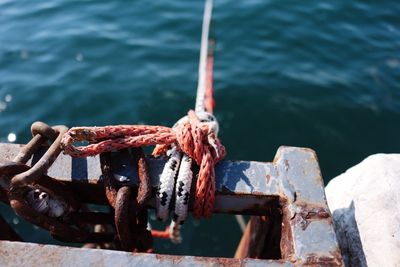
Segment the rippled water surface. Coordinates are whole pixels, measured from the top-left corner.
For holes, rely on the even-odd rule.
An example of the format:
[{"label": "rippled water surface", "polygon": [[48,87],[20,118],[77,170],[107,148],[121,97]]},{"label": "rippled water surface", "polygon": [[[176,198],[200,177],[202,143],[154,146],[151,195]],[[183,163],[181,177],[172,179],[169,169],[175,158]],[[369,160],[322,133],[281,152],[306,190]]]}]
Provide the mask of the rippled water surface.
[{"label": "rippled water surface", "polygon": [[[227,148],[229,159],[271,161],[279,145],[305,146],[316,150],[325,182],[373,153],[400,152],[400,3],[395,0],[373,1],[270,1],[266,0],[238,1],[215,0],[212,31],[217,40],[215,71],[216,114],[221,126],[220,137]],[[194,105],[203,5],[203,1],[10,1],[0,0],[0,142],[26,143],[30,137],[29,128],[32,121],[41,120],[51,124],[65,124],[69,126],[119,124],[152,124],[171,125]],[[156,248],[163,253],[220,256],[232,256],[241,235],[240,230],[233,216],[216,215],[211,220],[201,221],[188,220],[184,228],[184,243],[178,246],[157,241]],[[51,242],[47,234],[12,216],[8,209],[2,205],[1,213],[17,226],[19,231],[28,241]]]}]

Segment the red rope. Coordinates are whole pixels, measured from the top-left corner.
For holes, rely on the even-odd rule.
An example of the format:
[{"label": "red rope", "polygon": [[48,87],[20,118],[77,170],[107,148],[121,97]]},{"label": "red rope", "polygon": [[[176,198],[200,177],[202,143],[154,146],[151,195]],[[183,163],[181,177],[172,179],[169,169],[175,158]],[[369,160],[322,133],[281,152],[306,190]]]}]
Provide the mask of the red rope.
[{"label": "red rope", "polygon": [[216,104],[214,99],[213,96],[213,72],[214,54],[213,56],[215,43],[214,39],[209,41],[209,46],[207,59],[206,68],[206,80],[205,97],[204,102],[205,110],[210,113],[212,114]]},{"label": "red rope", "polygon": [[[226,154],[225,148],[215,134],[211,130],[207,122],[200,122],[194,111],[190,110],[188,113],[188,121],[180,124],[174,129],[162,126],[127,125],[96,127],[75,127],[70,129],[64,136],[61,142],[62,147],[67,154],[76,157],[84,157],[93,156],[105,152],[122,149],[130,147],[139,147],[153,145],[157,145],[153,152],[156,156],[166,151],[171,144],[175,144],[180,149],[195,161],[200,167],[198,176],[193,209],[193,216],[196,218],[204,217],[208,218],[211,217],[215,200],[215,174],[214,167]],[[77,141],[89,141],[89,145],[76,147],[72,144]]]}]

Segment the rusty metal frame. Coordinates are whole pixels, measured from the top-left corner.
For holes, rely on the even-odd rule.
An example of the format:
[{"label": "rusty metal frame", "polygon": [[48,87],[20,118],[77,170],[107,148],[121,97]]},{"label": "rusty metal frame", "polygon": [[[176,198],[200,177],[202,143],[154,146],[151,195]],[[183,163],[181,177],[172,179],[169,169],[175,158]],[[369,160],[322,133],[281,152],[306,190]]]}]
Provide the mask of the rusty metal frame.
[{"label": "rusty metal frame", "polygon": [[[130,265],[140,262],[146,262],[152,265],[162,261],[162,264],[184,266],[193,264],[205,266],[231,264],[239,266],[282,266],[315,265],[343,266],[343,262],[334,231],[331,216],[326,202],[323,182],[315,152],[311,149],[292,147],[280,147],[273,162],[232,161],[223,161],[216,167],[216,193],[215,212],[226,213],[258,215],[266,215],[278,200],[282,213],[282,226],[280,246],[282,260],[270,260],[205,258],[186,256],[169,256],[153,254],[121,254],[122,252],[85,250],[81,249],[61,248],[54,246],[36,246],[32,244],[0,242],[0,255],[12,255],[11,251],[22,251],[21,245],[38,253],[20,255],[29,263],[35,261],[32,257],[43,258],[42,254],[54,253],[63,259],[64,253],[68,253],[77,258],[85,259],[85,265],[87,256],[96,254],[98,259],[102,258],[104,264],[112,259],[124,261],[130,259]],[[49,170],[48,175],[70,184],[76,189],[86,193],[86,201],[92,203],[107,203],[101,187],[101,169],[99,157],[76,159],[66,155],[60,155]],[[128,178],[132,187],[137,185],[138,177],[127,151],[113,153],[112,161],[113,169],[116,175],[124,176]],[[149,158],[150,174],[153,187],[157,186],[165,160]],[[0,163],[12,160],[18,152],[21,146],[13,144],[0,144],[0,150],[1,154]],[[255,244],[257,237],[253,235],[248,241],[250,245]],[[0,265],[11,266],[10,263],[4,262],[4,257],[0,257]],[[41,156],[35,154],[33,161]]]}]

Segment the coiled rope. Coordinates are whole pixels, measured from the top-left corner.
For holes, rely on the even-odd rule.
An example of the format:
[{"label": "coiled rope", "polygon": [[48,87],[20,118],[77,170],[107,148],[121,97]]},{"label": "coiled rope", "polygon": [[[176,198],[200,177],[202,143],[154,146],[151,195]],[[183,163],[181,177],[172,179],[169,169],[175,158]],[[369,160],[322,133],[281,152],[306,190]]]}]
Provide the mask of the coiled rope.
[{"label": "coiled rope", "polygon": [[[157,217],[161,220],[166,221],[169,215],[169,207],[173,196],[175,195],[175,205],[171,224],[169,228],[169,236],[174,243],[179,243],[181,239],[180,232],[181,226],[187,217],[189,199],[193,175],[191,168],[193,159],[200,168],[197,179],[193,209],[193,217],[198,218],[204,217],[208,218],[212,216],[215,197],[215,174],[214,165],[226,155],[225,148],[217,137],[219,125],[212,113],[214,105],[212,82],[212,68],[213,60],[208,39],[212,10],[212,0],[206,0],[204,11],[201,42],[198,82],[195,111],[190,110],[187,116],[183,117],[171,128],[161,126],[127,125],[96,127],[74,127],[67,132],[61,142],[62,147],[67,154],[76,157],[87,157],[114,150],[118,150],[130,147],[138,147],[156,145],[152,155],[158,156],[166,153],[170,157],[164,167],[161,177],[158,191],[156,195]],[[77,141],[88,141],[90,145],[77,147],[73,144]]]}]

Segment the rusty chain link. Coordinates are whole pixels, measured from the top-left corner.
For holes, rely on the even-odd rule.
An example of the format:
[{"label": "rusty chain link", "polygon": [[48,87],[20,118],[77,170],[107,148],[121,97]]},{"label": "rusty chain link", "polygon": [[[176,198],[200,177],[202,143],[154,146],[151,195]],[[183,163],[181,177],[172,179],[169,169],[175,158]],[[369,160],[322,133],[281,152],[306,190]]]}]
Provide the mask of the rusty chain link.
[{"label": "rusty chain link", "polygon": [[48,140],[52,142],[51,146],[47,149],[46,153],[42,156],[40,160],[33,165],[30,169],[22,173],[16,175],[10,180],[13,186],[23,185],[29,184],[34,182],[42,175],[47,172],[48,168],[52,165],[58,156],[61,152],[60,142],[64,134],[67,132],[68,128],[64,126],[59,125],[52,128],[46,124],[42,122],[36,122],[32,124],[31,129],[33,136],[33,138],[16,157],[13,162],[26,163],[29,159],[38,149],[42,144]]},{"label": "rusty chain link", "polygon": [[146,229],[148,220],[147,215],[146,204],[152,193],[151,183],[147,165],[143,151],[139,148],[131,149],[134,164],[138,167],[139,186],[137,191],[134,192],[130,187],[115,179],[111,164],[111,153],[104,153],[100,155],[104,182],[105,194],[111,207],[115,209],[115,224],[118,240],[122,250],[142,252],[152,250],[152,239],[151,232]]},{"label": "rusty chain link", "polygon": [[135,243],[136,239],[135,233],[136,231],[136,214],[135,205],[133,205],[132,190],[127,186],[122,186],[118,191],[116,200],[115,205],[115,224],[119,241],[122,249],[126,251],[133,251],[137,245]]}]

